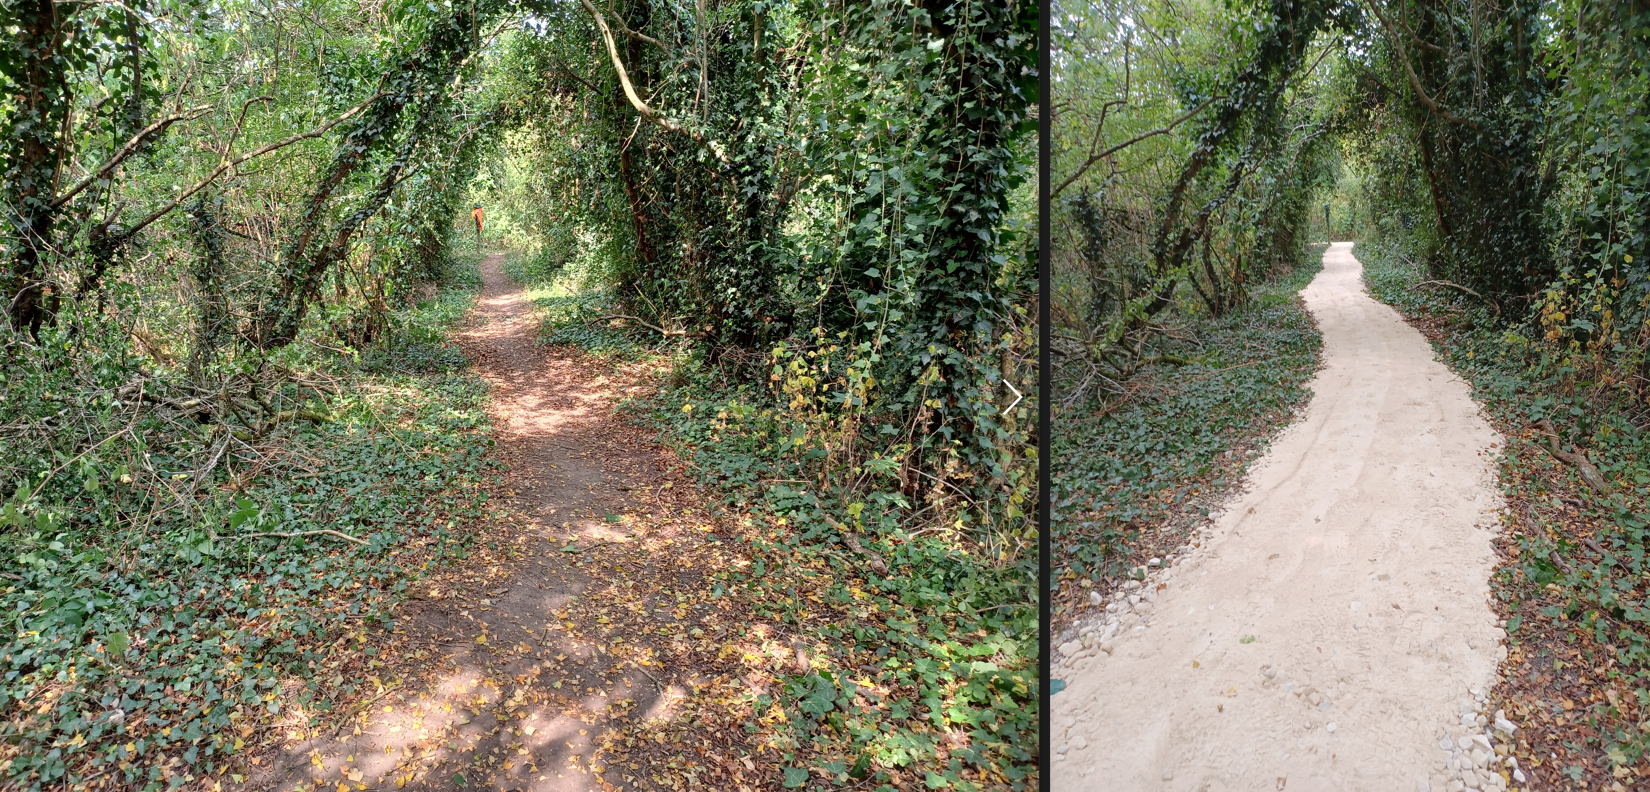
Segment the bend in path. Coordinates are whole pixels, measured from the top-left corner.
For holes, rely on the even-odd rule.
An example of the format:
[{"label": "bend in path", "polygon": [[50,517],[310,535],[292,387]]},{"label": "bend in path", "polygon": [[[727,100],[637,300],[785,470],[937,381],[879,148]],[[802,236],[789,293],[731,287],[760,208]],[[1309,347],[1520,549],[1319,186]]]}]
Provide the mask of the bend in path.
[{"label": "bend in path", "polygon": [[1305,416],[1278,438],[1195,550],[1133,592],[1140,605],[1121,603],[1091,652],[1055,671],[1069,686],[1052,700],[1055,791],[1083,790],[1445,790],[1443,740],[1464,731],[1462,706],[1489,687],[1505,651],[1489,598],[1494,514],[1504,503],[1495,482],[1494,452],[1500,441],[1461,381],[1436,360],[1427,341],[1394,311],[1365,293],[1350,243],[1336,243],[1324,253],[1324,269],[1301,294],[1323,333],[1323,360]]}]

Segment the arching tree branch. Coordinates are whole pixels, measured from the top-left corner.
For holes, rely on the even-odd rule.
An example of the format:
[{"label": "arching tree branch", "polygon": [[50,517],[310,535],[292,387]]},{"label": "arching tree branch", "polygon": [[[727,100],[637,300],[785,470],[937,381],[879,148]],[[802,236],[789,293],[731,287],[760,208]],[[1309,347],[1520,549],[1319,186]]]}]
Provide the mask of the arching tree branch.
[{"label": "arching tree branch", "polygon": [[61,207],[79,193],[98,180],[107,178],[120,164],[141,147],[145,141],[162,133],[173,124],[179,121],[192,120],[212,107],[208,105],[201,105],[180,113],[169,115],[156,121],[137,133],[100,167],[87,175],[80,181],[52,200],[51,207],[55,209]]},{"label": "arching tree branch", "polygon": [[642,117],[669,131],[686,135],[707,149],[722,165],[730,164],[730,160],[719,143],[706,137],[698,131],[681,126],[648,105],[636,92],[618,52],[614,35],[604,16],[589,0],[579,0],[592,17],[600,31],[627,100]]},{"label": "arching tree branch", "polygon": [[1199,105],[1164,127],[1144,133],[1124,142],[1092,155],[1070,176],[1053,189],[1050,196],[1051,200],[1084,175],[1093,165],[1122,150],[1152,137],[1169,133],[1186,121],[1194,117],[1216,100],[1226,98],[1222,96],[1211,96]]},{"label": "arching tree branch", "polygon": [[1460,117],[1441,105],[1428,95],[1413,67],[1403,43],[1402,37],[1374,0],[1366,0],[1366,4],[1375,14],[1390,37],[1410,83],[1418,99],[1435,114],[1453,123],[1469,126],[1482,133],[1483,129],[1476,121]]}]

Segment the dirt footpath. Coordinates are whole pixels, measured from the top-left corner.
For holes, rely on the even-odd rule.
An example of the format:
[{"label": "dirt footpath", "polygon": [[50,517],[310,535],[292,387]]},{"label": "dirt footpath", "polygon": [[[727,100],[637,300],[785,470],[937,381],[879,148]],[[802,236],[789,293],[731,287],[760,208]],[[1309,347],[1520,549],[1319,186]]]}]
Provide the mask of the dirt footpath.
[{"label": "dirt footpath", "polygon": [[1493,455],[1500,442],[1462,382],[1437,361],[1424,337],[1366,293],[1349,242],[1329,247],[1322,272],[1301,294],[1323,333],[1322,367],[1304,418],[1283,433],[1251,472],[1244,488],[1196,544],[1120,594],[1054,671],[1069,687],[1052,698],[1054,790],[1444,790],[1470,775],[1470,788],[1501,789],[1513,769],[1497,761],[1485,733],[1494,734],[1494,713],[1476,711],[1505,653],[1502,632],[1488,602],[1495,514],[1501,506]]},{"label": "dirt footpath", "polygon": [[[389,667],[369,677],[360,657],[347,657],[330,683],[338,685],[344,672],[371,691],[348,712],[322,714],[320,729],[296,727],[284,743],[249,758],[252,771],[242,790],[320,790],[449,789],[550,792],[665,788],[688,774],[729,790],[760,788],[738,740],[722,740],[715,763],[682,759],[685,746],[710,742],[694,730],[745,715],[724,704],[749,684],[738,671],[716,667],[718,643],[748,621],[723,598],[713,601],[700,581],[705,571],[731,564],[721,517],[708,513],[670,455],[612,414],[618,398],[641,387],[642,376],[537,344],[537,322],[525,294],[501,272],[502,256],[482,262],[484,290],[459,341],[491,386],[491,411],[499,454],[509,465],[507,516],[481,540],[494,548],[416,585],[416,600],[403,607],[383,658]],[[712,693],[721,697],[720,718],[693,713]]]}]

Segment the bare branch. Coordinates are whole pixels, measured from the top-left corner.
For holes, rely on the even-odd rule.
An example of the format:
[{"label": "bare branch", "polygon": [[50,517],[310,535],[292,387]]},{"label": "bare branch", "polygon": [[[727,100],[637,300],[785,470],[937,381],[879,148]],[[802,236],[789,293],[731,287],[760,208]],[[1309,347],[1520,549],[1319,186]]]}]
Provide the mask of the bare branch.
[{"label": "bare branch", "polygon": [[1476,297],[1492,308],[1497,318],[1500,316],[1500,308],[1496,302],[1465,286],[1450,281],[1440,280],[1431,280],[1416,284],[1416,288],[1435,286],[1453,288]]},{"label": "bare branch", "polygon": [[180,113],[173,114],[156,121],[137,133],[120,148],[105,164],[85,177],[56,198],[50,204],[53,209],[58,208],[96,181],[106,178],[147,140],[161,133],[178,121],[193,120],[209,109],[211,105],[201,105]]},{"label": "bare branch", "polygon": [[131,237],[143,228],[168,213],[197,192],[210,184],[225,172],[245,162],[307,139],[318,137],[356,114],[387,93],[378,92],[342,114],[311,130],[293,135],[231,160],[227,158],[206,176],[186,189],[175,198],[132,226],[123,230],[119,235],[122,239]]},{"label": "bare branch", "polygon": [[314,530],[291,532],[278,532],[274,531],[243,534],[237,535],[230,538],[279,537],[290,538],[313,535],[331,535],[361,545],[367,545],[368,541],[331,529]]},{"label": "bare branch", "polygon": [[700,132],[680,126],[649,106],[637,93],[618,53],[613,33],[606,20],[598,9],[588,0],[579,0],[599,27],[625,96],[641,116],[669,131],[686,135],[707,148],[718,161],[725,165],[731,163],[720,144],[706,138]]},{"label": "bare branch", "polygon": [[1051,200],[1056,197],[1066,188],[1083,176],[1095,164],[1128,147],[1152,137],[1170,133],[1181,124],[1195,116],[1214,102],[1225,97],[1221,96],[1211,96],[1202,103],[1166,126],[1140,135],[1096,154],[1091,155],[1075,173],[1053,189],[1050,195]]}]

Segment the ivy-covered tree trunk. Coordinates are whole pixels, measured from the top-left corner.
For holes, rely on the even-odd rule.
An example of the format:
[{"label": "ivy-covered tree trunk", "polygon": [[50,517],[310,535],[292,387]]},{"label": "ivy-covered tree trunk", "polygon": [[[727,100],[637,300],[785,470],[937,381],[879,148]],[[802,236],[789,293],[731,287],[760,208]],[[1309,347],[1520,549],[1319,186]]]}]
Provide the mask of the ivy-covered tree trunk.
[{"label": "ivy-covered tree trunk", "polygon": [[190,375],[198,378],[203,369],[215,359],[224,339],[230,321],[223,280],[227,266],[225,258],[219,203],[202,197],[188,210],[198,250],[193,270],[196,292],[197,323],[194,346],[189,363]]},{"label": "ivy-covered tree trunk", "polygon": [[995,362],[1003,312],[1008,311],[998,280],[1006,263],[1000,238],[1011,191],[1028,175],[1020,142],[1033,128],[1030,110],[1038,95],[1035,79],[1037,4],[1026,1],[998,5],[955,0],[913,15],[932,41],[944,42],[942,58],[933,63],[935,88],[945,91],[946,107],[926,121],[920,146],[929,152],[938,177],[929,190],[920,221],[932,228],[909,320],[898,338],[900,353],[920,371],[916,384],[928,434],[945,445],[955,442],[978,487],[1002,476],[1002,443],[995,409],[1001,376]]},{"label": "ivy-covered tree trunk", "polygon": [[791,323],[780,306],[777,282],[782,249],[775,243],[780,215],[776,207],[772,171],[778,153],[771,140],[776,112],[785,106],[773,83],[774,57],[761,43],[768,21],[757,6],[743,17],[750,25],[749,34],[724,43],[731,64],[718,70],[727,74],[717,81],[718,102],[728,105],[737,121],[729,140],[732,162],[714,176],[720,195],[720,222],[706,228],[700,239],[706,287],[710,293],[713,353],[723,347],[760,351],[787,334]]},{"label": "ivy-covered tree trunk", "polygon": [[1541,2],[1522,0],[1501,4],[1474,4],[1471,10],[1448,0],[1417,0],[1393,4],[1380,19],[1387,30],[1394,82],[1409,87],[1406,105],[1415,127],[1437,218],[1440,246],[1430,261],[1435,274],[1497,297],[1530,296],[1546,286],[1555,274],[1540,216],[1552,187],[1542,167],[1548,86],[1539,58]]},{"label": "ivy-covered tree trunk", "polygon": [[[342,259],[361,224],[384,206],[440,109],[446,108],[445,93],[459,67],[476,43],[475,27],[503,9],[505,3],[497,1],[457,7],[430,31],[423,43],[396,65],[375,100],[340,144],[332,161],[307,199],[282,250],[280,270],[266,294],[254,333],[254,342],[265,350],[292,344],[329,268]],[[331,199],[376,154],[394,143],[404,126],[406,131],[362,205],[328,229]],[[408,125],[403,124],[408,106],[418,106],[417,120]]]},{"label": "ivy-covered tree trunk", "polygon": [[49,287],[43,271],[54,244],[56,211],[52,206],[60,161],[61,133],[72,98],[66,76],[68,58],[64,33],[76,8],[58,5],[52,0],[23,0],[4,16],[18,28],[11,46],[17,76],[7,128],[9,155],[4,177],[9,231],[4,256],[7,269],[0,278],[0,304],[6,311],[13,329],[37,333],[47,317]]}]

